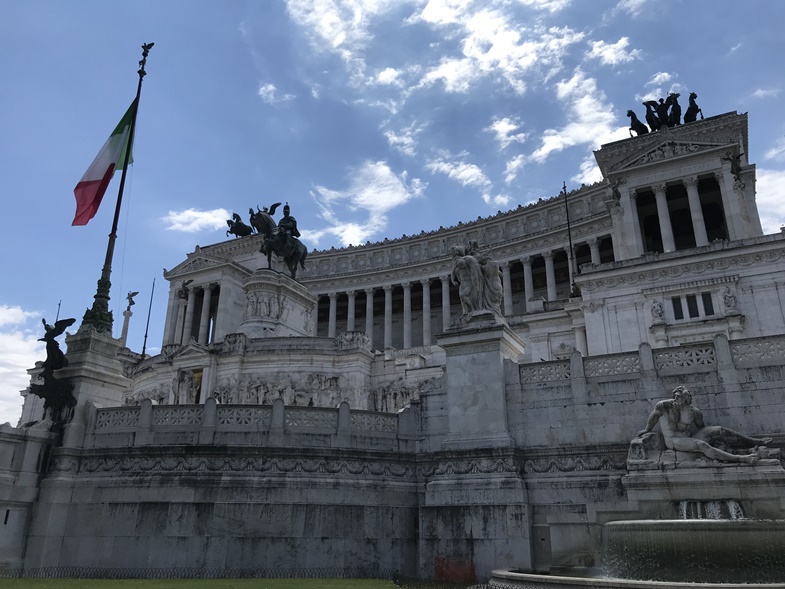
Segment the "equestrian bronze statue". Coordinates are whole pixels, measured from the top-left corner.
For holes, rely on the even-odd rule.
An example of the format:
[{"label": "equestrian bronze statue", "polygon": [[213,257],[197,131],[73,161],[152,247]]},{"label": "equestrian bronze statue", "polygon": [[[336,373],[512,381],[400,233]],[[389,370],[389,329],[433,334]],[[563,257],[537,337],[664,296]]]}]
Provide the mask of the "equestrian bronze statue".
[{"label": "equestrian bronze statue", "polygon": [[297,239],[300,235],[295,218],[289,214],[291,209],[288,204],[283,207],[284,217],[276,224],[272,217],[280,203],[272,204],[269,210],[265,207],[261,210],[257,205],[257,211],[250,210],[251,218],[249,223],[264,237],[259,251],[267,256],[268,268],[271,268],[271,257],[273,253],[278,257],[282,258],[291,273],[292,278],[296,278],[298,265],[305,270],[305,261],[308,251],[305,245]]}]

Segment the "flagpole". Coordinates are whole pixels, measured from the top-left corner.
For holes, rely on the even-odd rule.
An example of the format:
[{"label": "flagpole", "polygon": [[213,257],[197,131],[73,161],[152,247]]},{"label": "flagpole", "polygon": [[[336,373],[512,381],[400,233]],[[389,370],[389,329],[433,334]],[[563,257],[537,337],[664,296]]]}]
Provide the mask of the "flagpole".
[{"label": "flagpole", "polygon": [[566,182],[563,182],[564,203],[566,216],[567,229],[569,246],[568,257],[569,272],[568,272],[570,284],[570,296],[575,296],[575,290],[574,275],[576,271],[574,264],[574,252],[572,240],[567,194]]},{"label": "flagpole", "polygon": [[80,331],[91,328],[98,332],[112,334],[113,316],[109,309],[110,291],[111,284],[110,280],[112,263],[124,187],[133,145],[137,115],[143,79],[146,74],[145,68],[147,56],[154,43],[142,44],[142,58],[139,62],[139,79],[127,144],[111,232],[109,236],[105,260],[92,307],[85,312],[80,329]]},{"label": "flagpole", "polygon": [[147,320],[143,343],[143,346],[141,354],[141,360],[144,360],[148,335],[150,318],[153,299],[155,287],[155,277],[152,284],[151,296],[149,304]]}]

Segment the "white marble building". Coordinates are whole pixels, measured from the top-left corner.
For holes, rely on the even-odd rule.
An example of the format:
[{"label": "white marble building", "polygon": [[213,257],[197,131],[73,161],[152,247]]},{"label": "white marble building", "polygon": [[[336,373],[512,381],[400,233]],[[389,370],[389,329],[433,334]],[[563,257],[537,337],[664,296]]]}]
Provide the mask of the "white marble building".
[{"label": "white marble building", "polygon": [[[672,515],[677,501],[739,500],[750,518],[785,518],[785,471],[773,456],[754,467],[712,467],[676,480],[667,473],[628,472],[627,449],[655,403],[677,384],[689,385],[708,422],[774,438],[773,447],[785,446],[785,234],[762,235],[755,200],[755,166],[747,161],[747,116],[728,113],[603,146],[595,153],[605,180],[551,199],[432,232],[365,245],[310,253],[297,283],[266,266],[257,235],[199,247],[165,275],[171,286],[161,355],[143,358],[104,335],[84,331],[67,337],[69,366],[61,373],[74,381],[78,405],[61,438],[34,427],[0,429],[0,511],[1,567],[81,567],[153,569],[170,566],[210,569],[356,567],[371,575],[393,570],[429,578],[484,579],[495,566],[540,571],[594,568],[601,564],[602,523]],[[501,266],[504,320],[463,322],[456,285],[451,284],[451,247],[477,240]],[[40,403],[27,394],[21,425],[40,419]]]}]

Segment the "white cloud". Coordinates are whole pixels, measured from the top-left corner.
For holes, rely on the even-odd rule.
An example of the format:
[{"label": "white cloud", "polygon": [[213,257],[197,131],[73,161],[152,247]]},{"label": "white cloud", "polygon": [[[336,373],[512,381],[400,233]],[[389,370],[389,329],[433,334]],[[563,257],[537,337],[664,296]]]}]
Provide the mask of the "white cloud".
[{"label": "white cloud", "polygon": [[740,42],[730,48],[729,53],[729,54],[733,54],[734,53],[744,45]]},{"label": "white cloud", "polygon": [[[350,171],[349,187],[344,190],[336,190],[321,186],[316,186],[311,194],[321,209],[320,216],[329,224],[325,228],[309,231],[303,231],[302,239],[317,242],[323,236],[329,234],[339,238],[343,245],[360,244],[387,228],[387,213],[413,199],[422,195],[426,186],[419,178],[409,180],[406,172],[395,174],[384,161],[365,161],[357,169]],[[355,220],[358,213],[363,214],[366,218]]]},{"label": "white cloud", "polygon": [[571,181],[577,184],[583,184],[590,185],[602,180],[602,174],[593,155],[587,155],[581,163],[579,167],[579,172],[571,178]]},{"label": "white cloud", "polygon": [[500,149],[506,149],[510,144],[515,142],[520,143],[524,143],[527,136],[525,133],[513,133],[520,128],[520,122],[514,117],[507,117],[499,119],[495,119],[488,127],[483,130],[494,133],[496,139],[500,144]]},{"label": "white cloud", "polygon": [[543,134],[540,147],[531,154],[530,159],[541,164],[552,154],[573,146],[584,144],[596,149],[603,143],[629,137],[627,126],[621,127],[615,126],[616,120],[613,105],[609,103],[604,92],[598,89],[595,79],[586,77],[579,67],[571,79],[563,80],[557,84],[557,98],[567,105],[567,115],[571,121],[560,129],[547,129]]},{"label": "white cloud", "polygon": [[645,83],[645,86],[658,86],[662,84],[666,83],[675,77],[671,74],[666,72],[659,72],[654,74],[650,80]]},{"label": "white cloud", "polygon": [[398,0],[287,0],[287,9],[293,21],[304,28],[313,47],[318,50],[338,54],[343,60],[356,82],[361,82],[365,66],[364,61],[358,54],[373,37],[369,30],[373,19],[401,5]]},{"label": "white cloud", "polygon": [[630,62],[641,58],[641,52],[637,49],[627,50],[629,43],[629,37],[622,37],[614,44],[609,44],[602,40],[589,43],[591,49],[586,53],[586,57],[590,59],[599,59],[601,64],[608,65],[617,65]]},{"label": "white cloud", "polygon": [[417,136],[423,131],[424,126],[414,123],[404,128],[398,133],[389,129],[384,131],[384,135],[388,141],[389,145],[394,149],[405,155],[412,157],[416,154]]},{"label": "white cloud", "polygon": [[770,98],[777,97],[781,90],[778,88],[765,89],[759,88],[752,93],[753,98]]},{"label": "white cloud", "polygon": [[785,161],[785,137],[775,142],[773,147],[766,151],[764,155],[764,159],[770,160]]},{"label": "white cloud", "polygon": [[413,15],[405,22],[410,23],[423,22],[438,27],[457,24],[463,22],[469,12],[469,7],[473,4],[473,0],[428,0],[420,12]]},{"label": "white cloud", "polygon": [[762,226],[763,232],[767,234],[780,232],[780,228],[785,225],[785,170],[776,170],[758,169],[756,175],[756,200]]},{"label": "white cloud", "polygon": [[505,194],[499,194],[495,196],[491,196],[488,194],[483,194],[482,197],[484,202],[489,205],[508,206],[511,200],[509,196]]},{"label": "white cloud", "polygon": [[278,96],[276,95],[277,89],[275,85],[270,82],[259,87],[258,94],[264,103],[272,104],[289,101],[295,98],[295,95],[291,94],[285,94]]},{"label": "white cloud", "polygon": [[35,367],[35,362],[45,360],[45,348],[42,342],[37,341],[44,332],[39,320],[42,314],[34,311],[27,311],[17,306],[0,305],[0,377],[0,423],[10,422],[15,427],[21,414],[22,400],[19,393],[29,385],[29,376],[25,370]]},{"label": "white cloud", "polygon": [[516,0],[521,4],[535,9],[547,11],[553,13],[561,10],[570,4],[571,0]]},{"label": "white cloud", "polygon": [[196,210],[191,208],[181,211],[169,211],[167,215],[161,219],[167,224],[166,229],[168,230],[184,232],[196,232],[206,230],[214,230],[228,227],[225,221],[231,217],[231,213],[227,210],[222,208],[205,211]]},{"label": "white cloud", "polygon": [[493,184],[485,174],[477,165],[458,161],[451,161],[443,158],[429,161],[424,167],[433,173],[438,173],[443,174],[465,186],[469,186],[481,188],[488,188]]},{"label": "white cloud", "polygon": [[634,17],[640,15],[643,11],[648,0],[620,0],[616,7],[614,8],[614,12],[625,12]]},{"label": "white cloud", "polygon": [[460,30],[455,34],[462,37],[461,46],[462,57],[445,57],[440,64],[427,70],[420,83],[420,87],[442,83],[446,91],[460,93],[465,92],[480,80],[489,77],[505,81],[519,96],[526,91],[526,76],[536,72],[543,72],[546,78],[562,68],[562,59],[571,45],[582,40],[585,34],[568,28],[523,27],[501,11],[486,9],[471,12],[465,8],[460,11],[453,11],[448,19],[438,20],[439,25],[451,24]]},{"label": "white cloud", "polygon": [[391,86],[400,86],[404,83],[401,79],[401,72],[394,68],[388,67],[376,74],[371,81],[371,84]]},{"label": "white cloud", "polygon": [[509,184],[513,182],[523,168],[526,162],[526,155],[520,154],[514,157],[506,163],[505,172],[505,183]]}]

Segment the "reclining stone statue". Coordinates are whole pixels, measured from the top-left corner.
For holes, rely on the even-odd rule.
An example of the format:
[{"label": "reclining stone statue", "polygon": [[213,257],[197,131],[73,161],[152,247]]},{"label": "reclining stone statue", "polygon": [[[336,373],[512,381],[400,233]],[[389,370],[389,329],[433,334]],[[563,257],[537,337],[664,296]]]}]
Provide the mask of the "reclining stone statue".
[{"label": "reclining stone statue", "polygon": [[[630,458],[652,459],[646,452],[647,443],[639,439],[650,432],[659,422],[664,444],[667,449],[682,452],[701,454],[710,459],[726,462],[754,464],[761,458],[770,455],[761,448],[772,442],[771,437],[759,438],[751,437],[721,426],[705,426],[700,410],[692,404],[692,395],[686,387],[678,386],[672,390],[672,398],[658,402],[648,419],[645,429],[641,430],[631,444]],[[747,453],[741,454],[731,453],[734,448],[747,449]],[[638,451],[634,450],[637,443]]]}]

